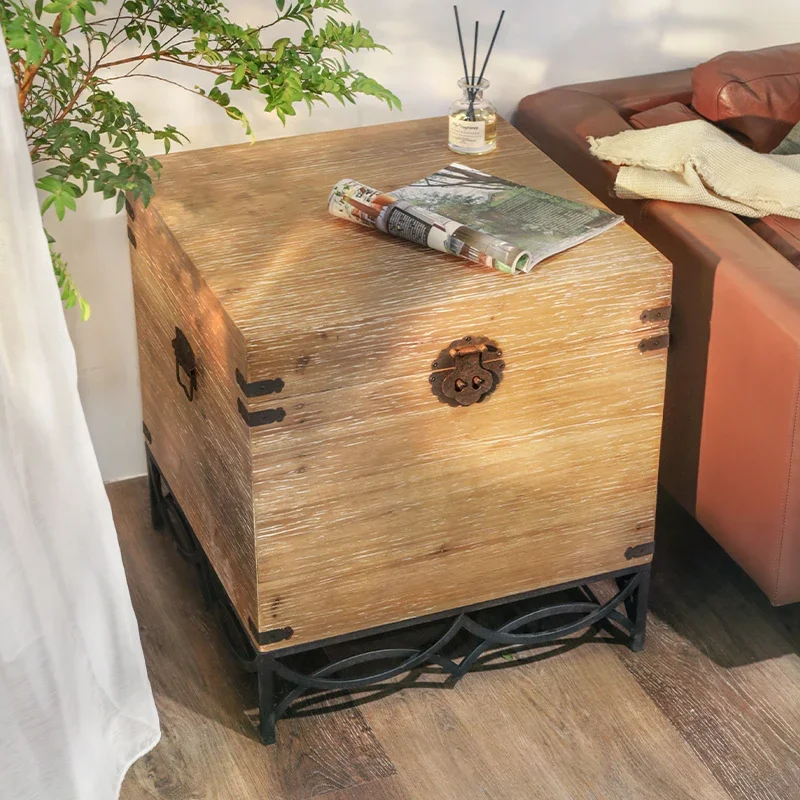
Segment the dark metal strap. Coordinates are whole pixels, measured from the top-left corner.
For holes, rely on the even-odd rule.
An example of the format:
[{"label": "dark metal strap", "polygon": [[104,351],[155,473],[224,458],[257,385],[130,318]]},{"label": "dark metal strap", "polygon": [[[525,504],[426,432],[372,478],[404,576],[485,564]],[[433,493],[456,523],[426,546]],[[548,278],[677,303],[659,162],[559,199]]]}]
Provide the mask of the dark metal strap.
[{"label": "dark metal strap", "polygon": [[283,421],[286,415],[285,409],[281,407],[252,412],[248,411],[241,398],[237,398],[237,407],[241,416],[249,427],[257,427]]},{"label": "dark metal strap", "polygon": [[284,381],[280,378],[270,379],[248,383],[238,368],[235,371],[235,378],[242,391],[246,397],[266,396],[275,393],[280,393],[285,386]]}]

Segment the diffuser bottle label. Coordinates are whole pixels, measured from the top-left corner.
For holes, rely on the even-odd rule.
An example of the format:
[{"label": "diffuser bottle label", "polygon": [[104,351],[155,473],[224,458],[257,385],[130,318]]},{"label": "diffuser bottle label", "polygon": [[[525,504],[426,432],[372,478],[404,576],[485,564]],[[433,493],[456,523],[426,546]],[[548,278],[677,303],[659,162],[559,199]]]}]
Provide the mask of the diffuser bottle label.
[{"label": "diffuser bottle label", "polygon": [[485,144],[485,131],[486,123],[483,121],[471,121],[455,119],[452,116],[449,121],[449,140],[450,144],[463,148],[472,148],[481,149]]}]

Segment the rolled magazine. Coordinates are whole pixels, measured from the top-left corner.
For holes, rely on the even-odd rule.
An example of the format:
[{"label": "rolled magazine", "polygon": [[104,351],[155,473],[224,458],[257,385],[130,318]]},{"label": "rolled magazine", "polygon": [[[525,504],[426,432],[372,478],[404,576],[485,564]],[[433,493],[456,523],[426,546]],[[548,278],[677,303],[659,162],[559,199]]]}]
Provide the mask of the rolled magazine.
[{"label": "rolled magazine", "polygon": [[412,242],[511,274],[526,273],[545,258],[589,239],[618,223],[623,218],[603,210],[557,197],[457,164],[453,164],[439,172],[390,194],[350,179],[343,179],[334,186],[329,198],[329,210],[332,215]]}]

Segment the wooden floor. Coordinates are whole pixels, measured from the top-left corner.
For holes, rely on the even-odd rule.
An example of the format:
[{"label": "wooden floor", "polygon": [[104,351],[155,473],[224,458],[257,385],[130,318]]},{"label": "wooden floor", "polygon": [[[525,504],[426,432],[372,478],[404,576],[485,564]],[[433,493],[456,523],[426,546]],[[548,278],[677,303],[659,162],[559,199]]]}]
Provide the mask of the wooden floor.
[{"label": "wooden floor", "polygon": [[296,800],[324,796],[328,800],[641,800],[796,799],[800,789],[800,605],[775,610],[708,536],[666,499],[660,511],[647,646],[639,655],[611,641],[570,642],[551,653],[506,654],[452,688],[437,687],[434,674],[422,676],[432,688],[412,688],[320,715],[294,717],[278,723],[278,746],[263,748],[252,724],[257,692],[251,675],[241,672],[225,648],[215,622],[204,609],[191,567],[180,559],[167,539],[150,528],[145,479],[137,479],[109,486],[131,591],[162,723],[162,743],[133,767],[123,786],[122,799]]}]

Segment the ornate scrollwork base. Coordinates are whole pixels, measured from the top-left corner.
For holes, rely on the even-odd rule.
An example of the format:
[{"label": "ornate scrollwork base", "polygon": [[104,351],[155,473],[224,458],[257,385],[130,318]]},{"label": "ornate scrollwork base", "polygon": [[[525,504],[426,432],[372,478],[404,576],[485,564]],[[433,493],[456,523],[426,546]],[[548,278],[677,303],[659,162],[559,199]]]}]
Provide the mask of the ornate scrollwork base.
[{"label": "ornate scrollwork base", "polygon": [[[437,666],[455,683],[480,662],[483,655],[493,647],[534,647],[556,642],[581,631],[604,628],[624,638],[635,652],[644,646],[650,564],[638,566],[610,575],[589,577],[582,583],[575,583],[508,599],[493,606],[491,625],[478,619],[485,606],[405,622],[380,629],[384,632],[436,621],[440,628],[423,647],[382,647],[367,649],[307,672],[289,664],[285,651],[260,653],[236,613],[224,589],[148,449],[148,474],[153,525],[170,533],[181,557],[196,565],[205,603],[216,615],[229,646],[244,669],[257,673],[259,689],[260,733],[264,744],[274,743],[276,721],[289,714],[296,701],[307,692],[350,693],[385,687],[386,682],[424,667]],[[615,577],[617,592],[601,603],[587,584],[610,577]],[[347,641],[363,641],[375,631],[366,631],[310,645],[308,650]],[[548,606],[541,603],[555,594],[570,595]],[[380,668],[364,672],[364,664],[382,664]]]}]

